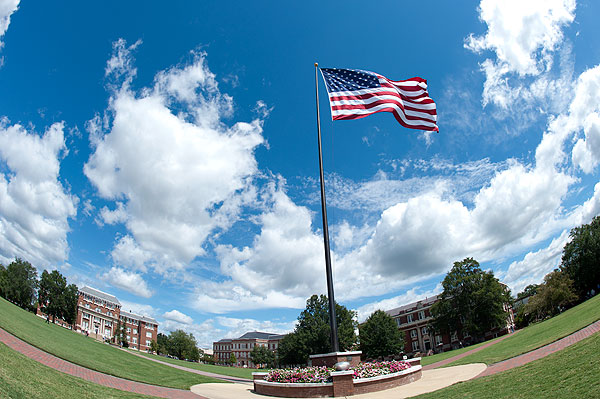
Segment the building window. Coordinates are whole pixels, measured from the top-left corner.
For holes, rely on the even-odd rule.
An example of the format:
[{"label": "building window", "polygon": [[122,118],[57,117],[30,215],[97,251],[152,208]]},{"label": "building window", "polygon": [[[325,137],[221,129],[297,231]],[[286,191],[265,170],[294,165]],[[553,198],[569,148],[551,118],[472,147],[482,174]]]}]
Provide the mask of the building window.
[{"label": "building window", "polygon": [[407,316],[407,323],[409,323],[413,322],[413,316],[414,315],[410,314],[408,315]]},{"label": "building window", "polygon": [[398,327],[402,325],[401,318],[399,317],[397,318],[396,319],[396,323]]},{"label": "building window", "polygon": [[90,304],[86,303],[85,302],[85,307],[89,309],[90,308]]},{"label": "building window", "polygon": [[151,346],[151,341],[147,340],[146,341],[146,346],[149,347]]},{"label": "building window", "polygon": [[131,338],[128,334],[127,337],[127,341],[131,341]]},{"label": "building window", "polygon": [[412,350],[414,351],[418,351],[419,349],[419,343],[417,341],[413,341],[415,342],[412,342]]},{"label": "building window", "polygon": [[85,313],[83,313],[83,318],[85,319],[89,319],[89,314]]},{"label": "building window", "polygon": [[458,332],[454,331],[451,336],[451,340],[453,341],[457,341],[458,339],[457,333]]},{"label": "building window", "polygon": [[418,320],[423,320],[425,317],[425,312],[423,311],[419,311],[418,314]]},{"label": "building window", "polygon": [[152,338],[152,332],[147,331],[146,333],[146,337],[148,338]]},{"label": "building window", "polygon": [[137,344],[137,338],[135,337],[133,337],[133,343],[136,344]]},{"label": "building window", "polygon": [[137,329],[133,329],[133,334],[137,334]]},{"label": "building window", "polygon": [[442,343],[442,336],[438,335],[435,336],[436,344],[438,344],[438,345]]},{"label": "building window", "polygon": [[127,327],[127,333],[131,333],[131,328],[129,327]]},{"label": "building window", "polygon": [[415,329],[411,330],[410,334],[411,336],[411,338],[417,338],[417,331],[418,330]]},{"label": "building window", "polygon": [[427,327],[423,327],[422,330],[422,335],[428,335],[428,331]]}]

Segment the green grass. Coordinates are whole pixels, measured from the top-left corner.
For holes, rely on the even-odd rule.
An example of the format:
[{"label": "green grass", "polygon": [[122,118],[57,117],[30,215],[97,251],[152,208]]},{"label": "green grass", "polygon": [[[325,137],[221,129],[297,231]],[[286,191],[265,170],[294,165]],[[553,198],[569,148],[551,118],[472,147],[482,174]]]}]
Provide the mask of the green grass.
[{"label": "green grass", "polygon": [[587,326],[588,325],[600,319],[600,294],[589,300],[554,317],[545,321],[527,327],[515,334],[496,344],[451,363],[447,366],[450,366],[473,363],[482,363],[491,364],[514,357],[538,348],[553,342]]},{"label": "green grass", "polygon": [[486,344],[494,341],[501,338],[500,337],[490,340],[486,341],[473,345],[458,349],[440,353],[434,355],[423,357],[421,359],[421,363],[423,366],[438,362],[461,354],[477,348]]},{"label": "green grass", "polygon": [[77,399],[94,397],[99,398],[151,398],[151,397],[118,390],[95,384],[57,371],[32,360],[0,343],[0,398],[25,399]]},{"label": "green grass", "polygon": [[[252,380],[252,372],[259,372],[264,370],[248,368],[242,368],[221,366],[196,363],[163,357],[143,352],[139,352],[141,355],[173,364],[198,370],[222,375],[248,379]],[[130,351],[134,353],[139,353],[137,352]]]},{"label": "green grass", "polygon": [[431,393],[417,396],[422,399],[449,399],[458,398],[495,399],[523,399],[528,398],[543,399],[570,398],[585,399],[600,398],[600,335],[598,333],[578,343],[546,357],[523,366],[494,375],[470,381],[460,383]]},{"label": "green grass", "polygon": [[187,372],[153,362],[149,362],[103,343],[99,343],[91,338],[55,325],[46,323],[40,318],[0,298],[0,327],[30,344],[56,356],[87,368],[126,379],[157,385],[182,389],[186,389],[195,384],[211,382],[223,382],[219,380]]}]

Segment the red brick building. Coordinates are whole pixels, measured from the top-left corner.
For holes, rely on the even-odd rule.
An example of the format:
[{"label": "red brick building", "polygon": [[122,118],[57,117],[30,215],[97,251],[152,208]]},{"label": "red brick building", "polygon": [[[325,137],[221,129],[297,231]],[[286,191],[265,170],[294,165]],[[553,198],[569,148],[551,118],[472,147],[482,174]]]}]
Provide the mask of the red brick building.
[{"label": "red brick building", "polygon": [[131,348],[146,351],[150,350],[150,342],[157,339],[158,329],[158,322],[150,317],[139,315],[121,310],[121,304],[115,296],[87,286],[79,289],[76,324],[76,330],[90,335],[99,340],[112,340],[119,322],[126,327],[127,335],[127,340]]},{"label": "red brick building", "polygon": [[[431,307],[438,300],[438,296],[435,296],[386,311],[386,313],[393,317],[398,327],[404,334],[404,339],[405,345],[404,352],[408,354],[413,354],[418,352],[425,354],[431,351],[436,353],[455,349],[472,343],[472,337],[461,331],[456,331],[451,334],[434,334],[430,331],[429,324],[432,320]],[[509,305],[505,305],[505,309],[508,313],[506,325],[501,328],[486,333],[484,338],[489,339],[503,335],[514,330],[514,318],[512,309]]]},{"label": "red brick building", "polygon": [[213,343],[213,351],[216,364],[227,364],[233,352],[236,359],[235,367],[246,367],[255,368],[256,366],[252,361],[250,357],[250,353],[255,346],[263,346],[276,353],[280,341],[286,335],[261,332],[249,332],[236,339],[223,339]]}]

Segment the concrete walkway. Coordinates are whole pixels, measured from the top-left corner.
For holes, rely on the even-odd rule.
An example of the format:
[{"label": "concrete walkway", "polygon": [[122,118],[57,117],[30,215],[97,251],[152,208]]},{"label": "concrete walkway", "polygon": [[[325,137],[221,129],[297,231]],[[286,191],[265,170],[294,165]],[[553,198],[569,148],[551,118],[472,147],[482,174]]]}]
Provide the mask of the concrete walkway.
[{"label": "concrete walkway", "polygon": [[175,368],[189,372],[226,381],[240,384],[253,385],[252,380],[246,379],[239,377],[228,376],[199,370],[167,362],[130,351],[126,349],[120,348],[124,351],[130,354],[152,361],[171,367]]},{"label": "concrete walkway", "polygon": [[[422,378],[415,382],[390,389],[382,391],[352,396],[348,398],[365,399],[397,399],[406,398],[434,391],[462,381],[466,381],[473,378],[482,372],[486,368],[485,364],[479,363],[445,368],[433,370],[423,371]],[[208,384],[201,384],[190,387],[193,392],[211,399],[228,399],[232,398],[241,399],[254,399],[277,398],[269,396],[268,397],[254,393],[252,387],[235,384],[225,384],[212,383]]]},{"label": "concrete walkway", "polygon": [[[230,384],[215,383],[201,384],[193,386],[190,391],[167,388],[131,381],[90,370],[61,359],[40,350],[17,338],[0,328],[0,342],[36,361],[62,372],[105,386],[131,392],[165,398],[200,399],[250,398],[256,399],[265,397],[253,393],[247,380],[240,379],[242,383]],[[436,369],[432,369],[463,357],[469,354],[483,349],[486,345],[423,368],[423,376],[420,380],[410,384],[384,391],[362,395],[357,395],[352,398],[364,399],[405,398],[437,390],[455,383],[498,373],[542,358],[582,340],[600,331],[600,320],[566,337],[555,342],[522,355],[492,365],[486,368],[485,364],[472,364]],[[207,375],[197,370],[171,364],[146,357],[146,359],[200,374]],[[486,346],[492,345],[505,338],[501,338]],[[228,377],[218,376],[223,379]]]},{"label": "concrete walkway", "polygon": [[0,328],[0,341],[12,349],[38,362],[61,372],[98,384],[108,387],[130,392],[164,398],[179,399],[206,399],[190,391],[156,386],[132,381],[112,376],[88,369],[69,362],[47,353],[23,341]]}]

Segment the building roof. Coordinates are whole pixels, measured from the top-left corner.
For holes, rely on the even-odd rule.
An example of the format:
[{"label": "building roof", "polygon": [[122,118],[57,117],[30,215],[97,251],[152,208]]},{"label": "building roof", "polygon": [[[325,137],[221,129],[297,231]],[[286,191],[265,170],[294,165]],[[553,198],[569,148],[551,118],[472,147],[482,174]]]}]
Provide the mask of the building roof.
[{"label": "building roof", "polygon": [[261,332],[253,331],[255,332],[248,332],[236,339],[267,339],[276,334],[271,333]]},{"label": "building roof", "polygon": [[146,316],[143,316],[121,310],[120,315],[126,317],[136,320],[143,321],[147,323],[151,323],[159,325],[158,324],[158,322],[154,319],[150,317]]},{"label": "building roof", "polygon": [[121,306],[121,304],[116,297],[112,295],[87,286],[85,286],[81,288],[80,287],[79,291],[84,293],[98,298],[110,303],[115,304],[119,306]]},{"label": "building roof", "polygon": [[434,296],[425,298],[424,300],[417,301],[415,302],[385,311],[385,312],[391,316],[396,316],[410,311],[417,310],[418,308],[430,306],[438,300],[439,294]]}]

